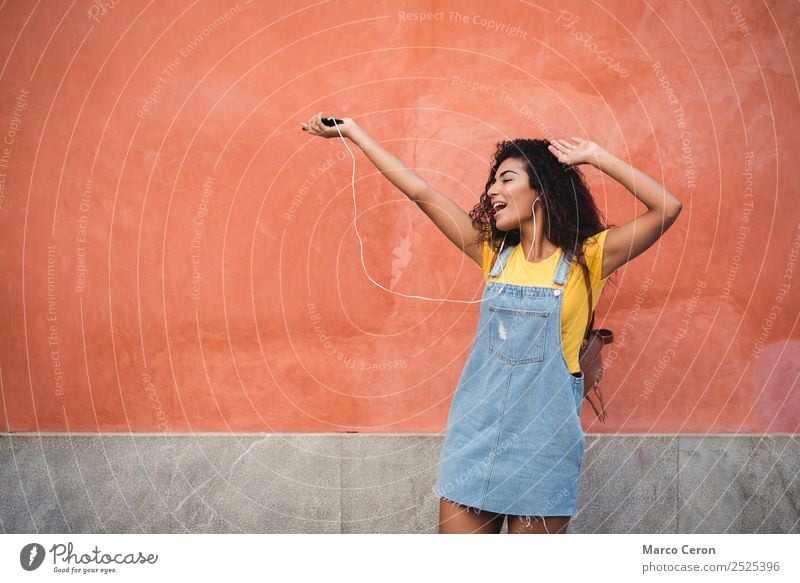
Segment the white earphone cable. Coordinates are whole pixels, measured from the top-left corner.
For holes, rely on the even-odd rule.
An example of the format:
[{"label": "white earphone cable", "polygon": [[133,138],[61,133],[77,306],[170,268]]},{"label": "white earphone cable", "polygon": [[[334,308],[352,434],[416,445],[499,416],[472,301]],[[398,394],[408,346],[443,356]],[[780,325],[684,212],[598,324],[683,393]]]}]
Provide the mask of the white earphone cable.
[{"label": "white earphone cable", "polygon": [[[458,303],[465,303],[469,304],[482,302],[484,298],[477,300],[453,300],[445,298],[431,298],[424,296],[403,293],[394,291],[386,288],[372,278],[369,274],[364,263],[363,248],[363,243],[358,231],[356,218],[357,212],[356,204],[355,183],[356,160],[339,128],[339,123],[334,125],[352,160],[352,166],[351,183],[354,213],[353,220],[354,230],[359,241],[361,262],[363,270],[371,282],[388,292],[410,298],[415,298],[433,301],[440,301]],[[497,254],[499,256],[503,249],[505,241],[505,235]],[[500,291],[499,291],[486,299],[499,295]],[[534,212],[534,233],[535,231],[535,214]],[[533,205],[538,200],[538,196]],[[503,284],[503,288],[508,284]]]}]

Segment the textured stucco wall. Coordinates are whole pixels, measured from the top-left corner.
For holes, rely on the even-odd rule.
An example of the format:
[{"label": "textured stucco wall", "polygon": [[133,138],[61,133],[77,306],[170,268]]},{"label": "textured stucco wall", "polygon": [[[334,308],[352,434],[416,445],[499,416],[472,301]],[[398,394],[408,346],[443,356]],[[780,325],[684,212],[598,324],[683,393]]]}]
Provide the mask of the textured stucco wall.
[{"label": "textured stucco wall", "polygon": [[[482,2],[230,2],[126,3],[5,3],[0,21],[0,141],[0,253],[4,274],[0,360],[3,406],[0,429],[18,431],[199,432],[440,432],[475,330],[479,306],[404,298],[379,289],[365,274],[355,233],[349,159],[340,142],[309,137],[298,126],[318,111],[355,118],[368,132],[467,210],[478,200],[494,143],[502,138],[586,135],[664,182],[685,204],[680,219],[659,243],[621,270],[601,301],[597,324],[618,332],[605,381],[613,416],[599,427],[586,407],[583,424],[590,432],[796,432],[800,418],[797,269],[798,87],[794,75],[799,37],[780,28],[798,22],[797,2],[688,3]],[[384,287],[407,294],[475,301],[482,290],[479,270],[359,154],[356,189],[358,225],[368,274]],[[608,221],[620,225],[645,209],[625,190],[589,168],[587,176]]]}]

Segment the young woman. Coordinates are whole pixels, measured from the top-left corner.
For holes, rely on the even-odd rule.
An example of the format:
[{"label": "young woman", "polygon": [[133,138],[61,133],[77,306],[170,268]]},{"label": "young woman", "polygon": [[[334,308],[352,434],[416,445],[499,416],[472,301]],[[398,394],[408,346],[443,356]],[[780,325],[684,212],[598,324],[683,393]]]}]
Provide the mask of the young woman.
[{"label": "young woman", "polygon": [[[483,268],[485,283],[476,338],[451,403],[434,492],[439,498],[439,533],[499,533],[507,517],[509,533],[565,533],[577,504],[584,439],[580,419],[583,397],[583,375],[577,359],[589,318],[587,280],[592,288],[592,311],[605,283],[614,271],[652,246],[677,218],[683,205],[664,186],[591,141],[577,138],[550,141],[522,139],[497,143],[485,189],[469,214],[375,142],[350,117],[337,127],[323,125],[321,112],[300,126],[302,130],[326,138],[342,136],[354,142],[387,178],[426,213],[446,237]],[[626,187],[648,210],[619,228],[606,227],[578,168],[579,164],[591,164]]]}]

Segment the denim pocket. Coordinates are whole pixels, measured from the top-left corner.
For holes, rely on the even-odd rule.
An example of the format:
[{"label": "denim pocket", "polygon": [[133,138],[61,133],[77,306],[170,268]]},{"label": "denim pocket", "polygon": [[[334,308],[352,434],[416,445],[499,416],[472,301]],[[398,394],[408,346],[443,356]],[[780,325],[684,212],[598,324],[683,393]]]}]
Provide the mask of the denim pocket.
[{"label": "denim pocket", "polygon": [[488,308],[490,312],[490,317],[487,325],[491,328],[490,333],[489,354],[498,359],[512,365],[543,361],[548,318],[551,312],[523,310],[503,307],[489,304]]}]

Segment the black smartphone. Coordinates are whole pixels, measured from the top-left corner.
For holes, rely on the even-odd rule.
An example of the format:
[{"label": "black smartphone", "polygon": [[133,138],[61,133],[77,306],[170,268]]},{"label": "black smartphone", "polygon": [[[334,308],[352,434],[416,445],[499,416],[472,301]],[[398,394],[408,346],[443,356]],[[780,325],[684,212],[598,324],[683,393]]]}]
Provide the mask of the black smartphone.
[{"label": "black smartphone", "polygon": [[334,118],[330,118],[324,117],[320,119],[324,125],[331,127],[338,124],[343,124],[343,120],[342,119]]}]

